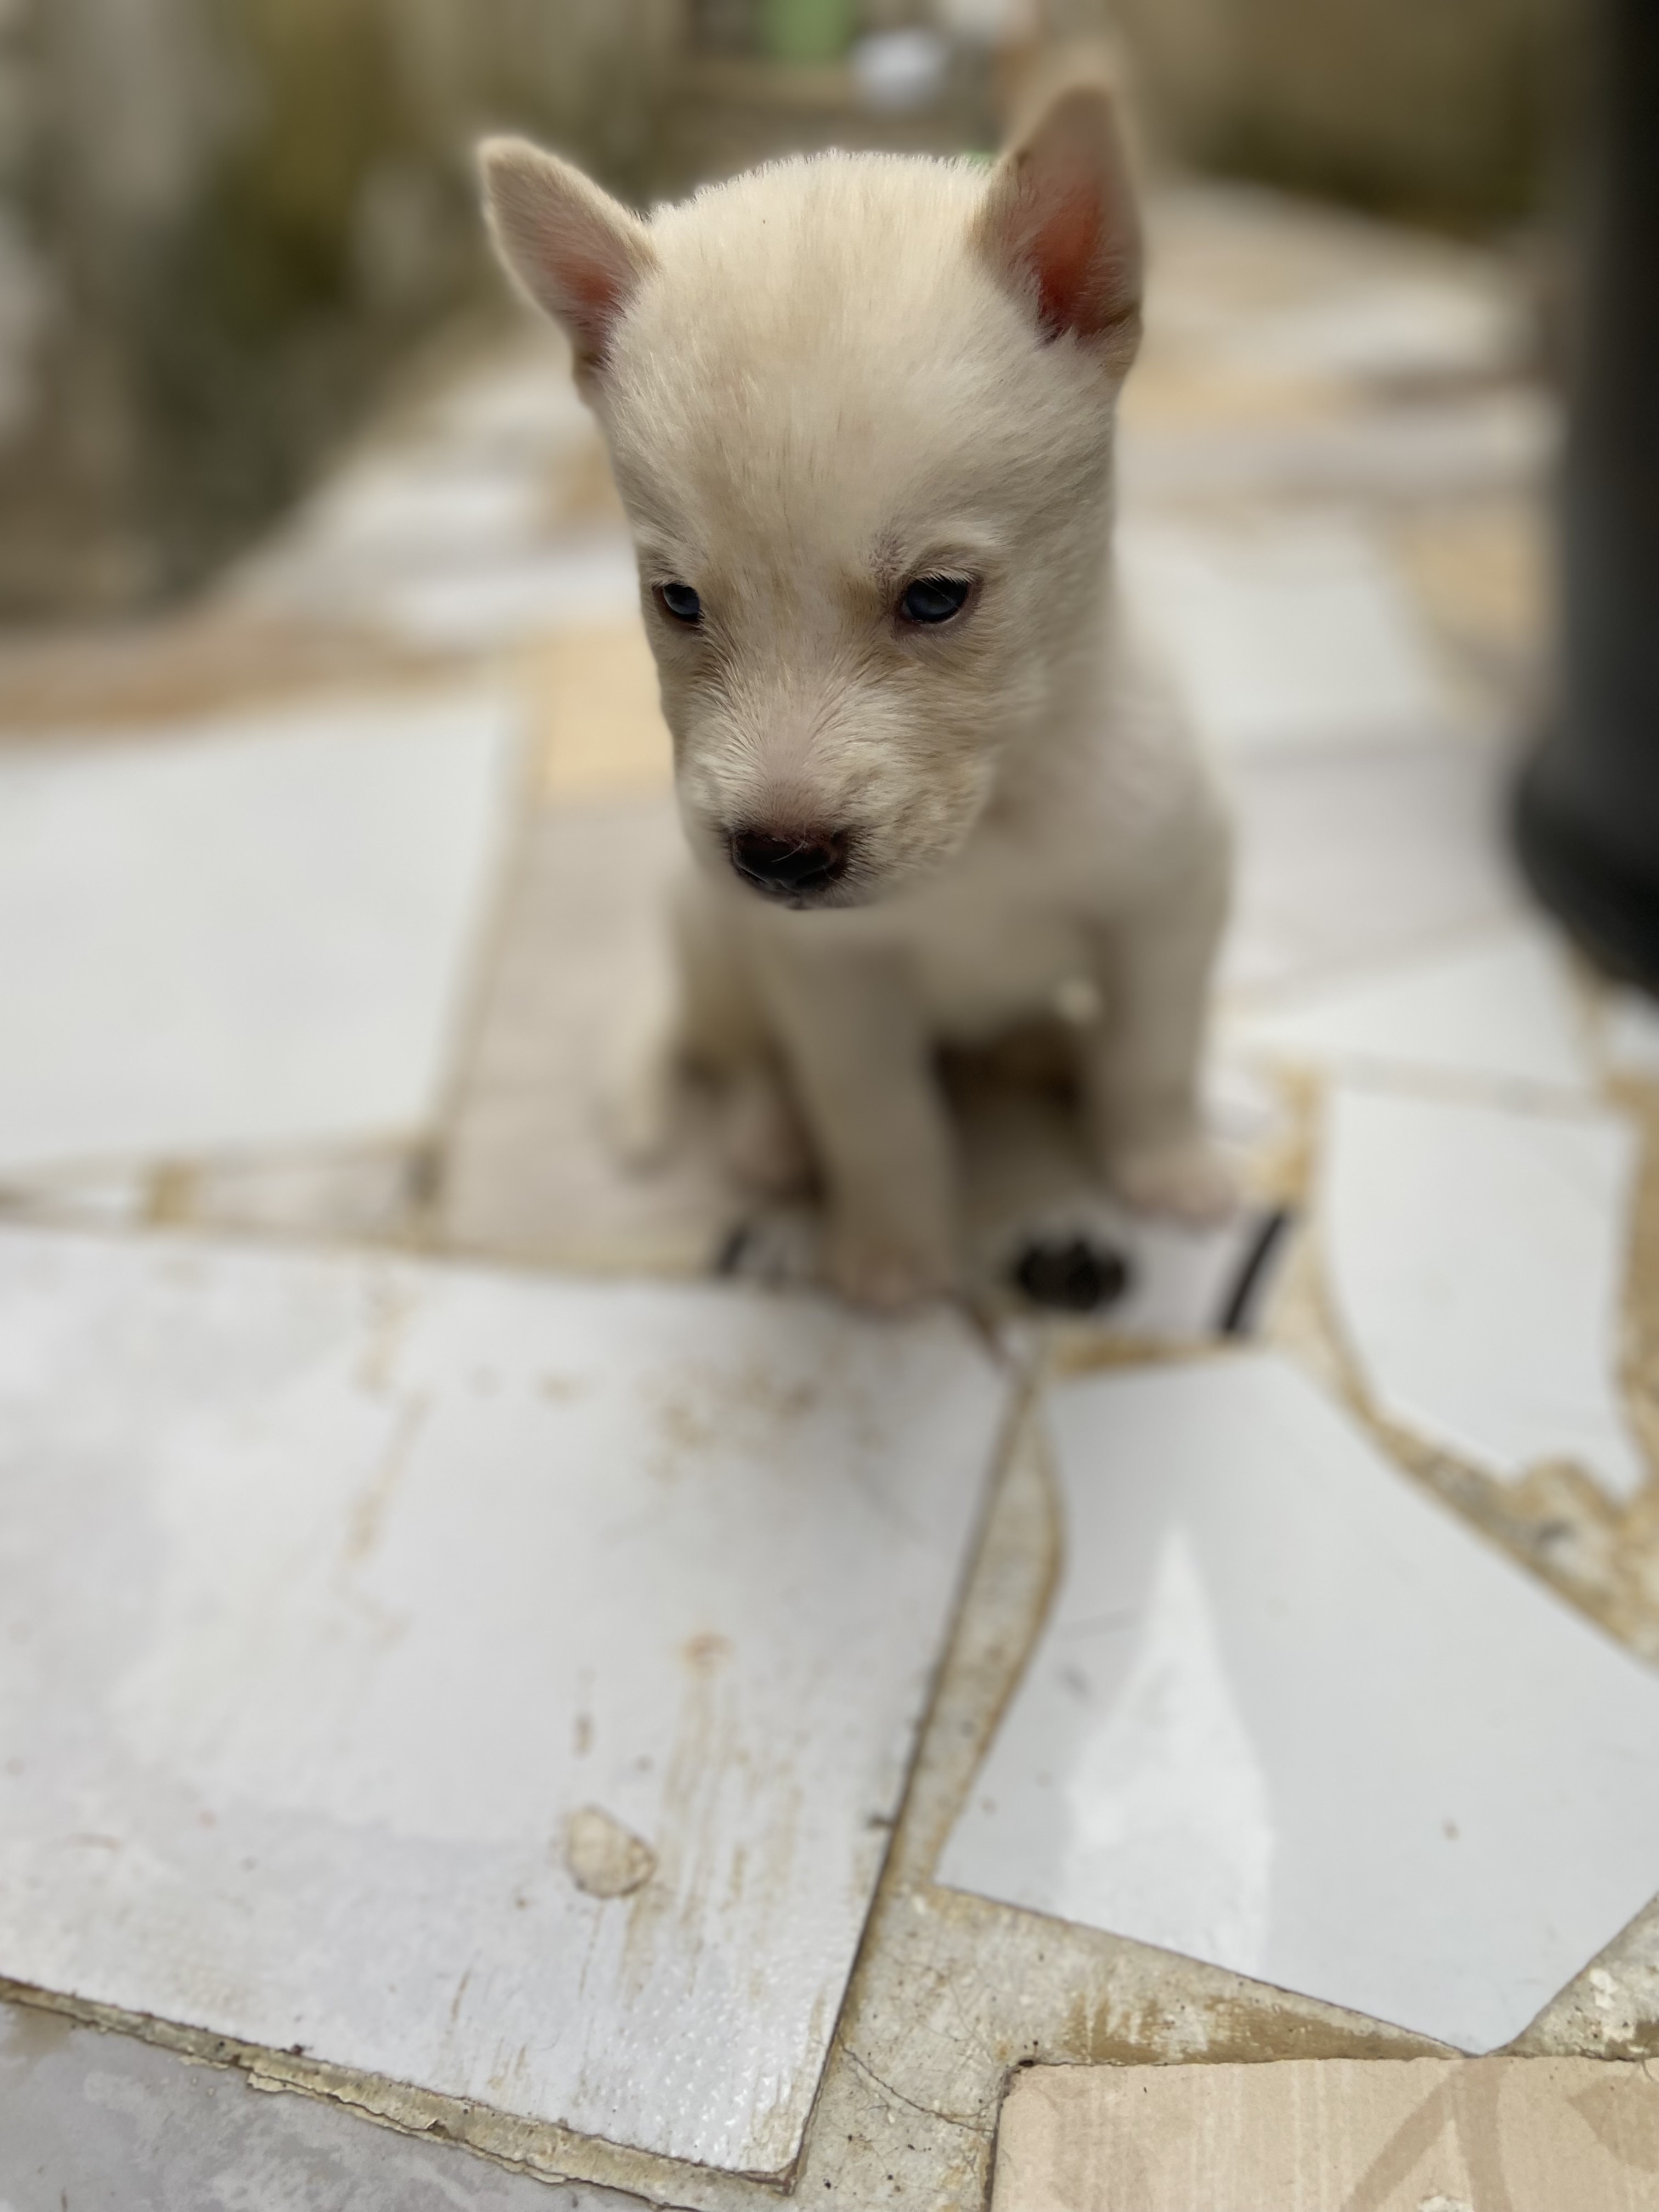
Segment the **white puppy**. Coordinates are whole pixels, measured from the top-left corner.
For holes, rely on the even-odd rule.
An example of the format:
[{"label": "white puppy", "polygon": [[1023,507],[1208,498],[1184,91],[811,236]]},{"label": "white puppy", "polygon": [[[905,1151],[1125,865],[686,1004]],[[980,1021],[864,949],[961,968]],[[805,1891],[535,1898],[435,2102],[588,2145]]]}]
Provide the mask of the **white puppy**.
[{"label": "white puppy", "polygon": [[769,166],[638,220],[567,164],[522,142],[491,141],[481,155],[495,241],[513,275],[570,337],[580,384],[601,422],[633,532],[695,875],[679,912],[684,988],[672,1048],[733,1079],[742,1148],[755,1175],[781,1183],[800,1168],[799,1124],[829,1192],[833,1277],[855,1299],[896,1304],[945,1289],[956,1271],[952,1146],[933,1062],[939,1044],[979,1042],[1058,1006],[1079,1029],[1084,1097],[1103,1170],[1126,1200],[1196,1218],[1225,1210],[1230,1182],[1201,1133],[1196,1086],[1210,970],[1226,903],[1230,844],[1223,811],[1171,697],[1127,632],[1110,572],[1115,398],[1139,337],[1140,257],[1138,217],[1108,88],[1080,82],[1060,92],[989,175],[969,162],[833,155]]}]

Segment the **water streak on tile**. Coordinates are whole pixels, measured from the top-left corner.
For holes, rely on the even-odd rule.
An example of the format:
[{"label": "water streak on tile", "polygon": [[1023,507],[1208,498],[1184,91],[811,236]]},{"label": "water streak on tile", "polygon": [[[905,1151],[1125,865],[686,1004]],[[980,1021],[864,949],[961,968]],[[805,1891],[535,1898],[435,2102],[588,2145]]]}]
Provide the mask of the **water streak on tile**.
[{"label": "water streak on tile", "polygon": [[942,1856],[938,1877],[952,1885],[1206,1959],[1474,2051],[1504,2043],[1647,1901],[1658,1874],[1650,1841],[1659,1821],[1659,1681],[1422,1495],[1299,1372],[1269,1355],[1091,1376],[1058,1387],[1050,1403],[1067,1528],[1066,1567],[1048,1624]]}]

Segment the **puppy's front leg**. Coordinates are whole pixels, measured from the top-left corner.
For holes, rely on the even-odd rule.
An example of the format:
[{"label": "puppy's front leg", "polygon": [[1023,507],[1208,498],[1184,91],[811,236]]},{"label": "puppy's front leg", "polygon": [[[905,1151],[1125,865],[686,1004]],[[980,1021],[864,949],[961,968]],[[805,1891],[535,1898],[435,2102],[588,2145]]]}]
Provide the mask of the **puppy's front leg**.
[{"label": "puppy's front leg", "polygon": [[1232,1175],[1204,1133],[1200,1085],[1211,976],[1229,902],[1230,853],[1226,828],[1218,819],[1203,823],[1183,861],[1146,902],[1118,918],[1103,939],[1101,957],[1105,1014],[1091,1047],[1086,1067],[1088,1099],[1097,1152],[1114,1188],[1132,1206],[1198,1223],[1224,1217],[1237,1199]]},{"label": "puppy's front leg", "polygon": [[759,964],[764,1000],[814,1139],[830,1195],[830,1272],[836,1288],[858,1303],[890,1308],[911,1304],[946,1291],[955,1277],[954,1180],[950,1131],[921,1017],[896,963],[883,957],[787,944],[770,936]]}]

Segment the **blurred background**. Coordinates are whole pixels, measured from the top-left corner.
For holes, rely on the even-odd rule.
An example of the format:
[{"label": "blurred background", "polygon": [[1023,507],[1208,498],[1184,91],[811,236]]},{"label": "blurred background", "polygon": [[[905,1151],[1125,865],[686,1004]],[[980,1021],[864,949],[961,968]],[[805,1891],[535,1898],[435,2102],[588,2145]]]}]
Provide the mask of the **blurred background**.
[{"label": "blurred background", "polygon": [[0,618],[11,624],[132,611],[197,587],[301,492],[416,348],[501,304],[477,224],[469,143],[485,127],[520,127],[574,155],[616,191],[641,204],[779,152],[831,143],[943,150],[990,146],[1019,75],[1043,41],[1109,31],[1120,39],[1155,162],[1269,181],[1455,234],[1493,241],[1525,263],[1533,296],[1546,288],[1537,227],[1556,204],[1581,23],[1567,0],[0,0]]}]

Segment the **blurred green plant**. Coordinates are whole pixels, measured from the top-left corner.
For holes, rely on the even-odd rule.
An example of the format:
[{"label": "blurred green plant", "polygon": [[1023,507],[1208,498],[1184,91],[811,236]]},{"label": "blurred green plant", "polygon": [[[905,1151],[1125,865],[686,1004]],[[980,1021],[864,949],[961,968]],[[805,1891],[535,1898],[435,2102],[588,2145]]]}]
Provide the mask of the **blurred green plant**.
[{"label": "blurred green plant", "polygon": [[840,60],[850,46],[859,24],[856,0],[763,0],[759,18],[763,48],[770,58],[786,64],[802,65],[823,64]]}]

